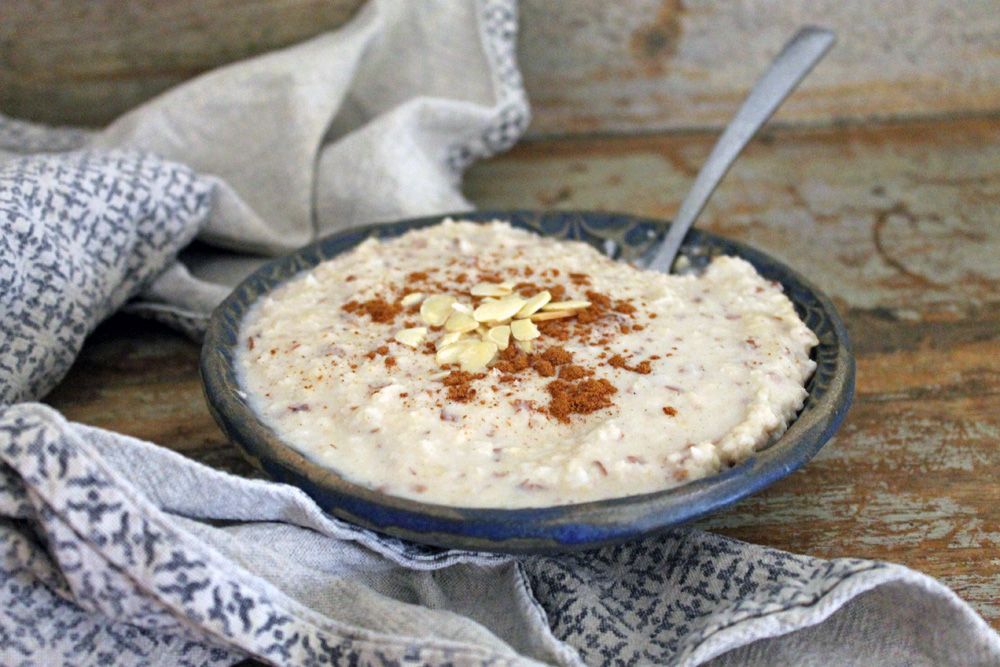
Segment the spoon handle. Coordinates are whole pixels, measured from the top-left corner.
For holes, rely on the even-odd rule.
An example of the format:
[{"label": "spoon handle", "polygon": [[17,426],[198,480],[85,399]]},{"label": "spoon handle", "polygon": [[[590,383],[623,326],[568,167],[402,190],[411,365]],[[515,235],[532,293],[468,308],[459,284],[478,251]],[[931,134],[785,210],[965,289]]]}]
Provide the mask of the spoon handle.
[{"label": "spoon handle", "polygon": [[832,31],[816,27],[804,27],[786,44],[765,73],[756,83],[741,107],[721,135],[683,202],[665,238],[648,268],[655,270],[669,272],[684,238],[710,197],[745,146],[801,81],[822,58],[834,43],[836,37]]}]

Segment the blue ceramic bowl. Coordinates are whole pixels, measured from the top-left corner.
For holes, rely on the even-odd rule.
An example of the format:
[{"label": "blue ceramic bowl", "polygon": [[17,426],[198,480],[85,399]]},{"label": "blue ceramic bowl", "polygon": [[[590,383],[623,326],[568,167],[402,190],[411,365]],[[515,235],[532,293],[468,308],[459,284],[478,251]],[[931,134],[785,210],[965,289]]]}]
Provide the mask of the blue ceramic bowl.
[{"label": "blue ceramic bowl", "polygon": [[[370,236],[385,238],[440,222],[445,215],[356,228],[335,234],[263,266],[238,286],[213,314],[201,354],[201,373],[210,411],[228,437],[253,464],[276,480],[297,486],[310,495],[325,511],[356,524],[413,541],[442,547],[525,553],[590,548],[643,535],[706,515],[760,490],[797,469],[817,453],[841,423],[850,404],[854,386],[854,362],[845,327],[828,298],[798,274],[762,252],[703,231],[692,230],[682,251],[696,269],[705,265],[713,255],[735,255],[750,261],[765,278],[780,282],[806,324],[816,333],[820,342],[814,352],[817,368],[807,387],[809,394],[801,413],[778,440],[739,465],[710,477],[660,492],[565,506],[519,509],[455,508],[393,497],[353,483],[316,464],[283,442],[241,398],[235,365],[241,319],[258,298],[299,273],[352,248]],[[552,211],[471,212],[455,216],[481,222],[499,218],[546,236],[583,240],[622,260],[640,260],[669,226],[667,222],[612,213]]]}]

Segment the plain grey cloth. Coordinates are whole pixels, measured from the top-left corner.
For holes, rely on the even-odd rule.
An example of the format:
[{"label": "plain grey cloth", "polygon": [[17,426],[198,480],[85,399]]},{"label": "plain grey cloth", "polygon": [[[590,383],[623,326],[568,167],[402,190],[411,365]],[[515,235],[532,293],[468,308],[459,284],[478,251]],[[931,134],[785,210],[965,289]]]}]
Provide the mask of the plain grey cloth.
[{"label": "plain grey cloth", "polygon": [[458,191],[462,171],[471,161],[511,145],[527,122],[527,108],[514,60],[515,8],[511,2],[374,2],[343,29],[298,46],[209,73],[145,105],[99,133],[47,129],[0,119],[0,664],[217,665],[252,656],[277,665],[386,664],[717,664],[1000,664],[1000,639],[967,605],[940,583],[900,566],[854,559],[826,561],[779,552],[688,529],[586,553],[526,558],[436,550],[377,535],[326,515],[298,488],[218,472],[150,443],[68,421],[36,400],[53,387],[70,366],[89,330],[121,307],[145,312],[197,336],[228,281],[257,261],[231,251],[278,252],[355,223],[469,207]]}]

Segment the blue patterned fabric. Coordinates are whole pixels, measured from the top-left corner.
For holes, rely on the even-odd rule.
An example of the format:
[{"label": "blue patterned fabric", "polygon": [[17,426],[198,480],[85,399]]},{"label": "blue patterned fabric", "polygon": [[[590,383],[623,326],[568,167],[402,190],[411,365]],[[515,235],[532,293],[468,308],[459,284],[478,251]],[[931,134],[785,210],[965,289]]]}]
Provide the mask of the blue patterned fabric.
[{"label": "blue patterned fabric", "polygon": [[18,158],[0,167],[0,212],[4,232],[0,242],[0,310],[3,314],[4,331],[0,341],[0,375],[6,380],[0,387],[0,403],[11,403],[46,394],[68,369],[91,329],[140,291],[174,259],[180,247],[190,242],[208,216],[212,188],[188,169],[144,154],[119,152],[98,153],[78,152],[58,156]]},{"label": "blue patterned fabric", "polygon": [[[195,236],[233,248],[281,250],[261,211],[281,208],[241,181],[244,152],[228,144],[202,155],[181,140],[193,126],[197,136],[214,118],[192,112],[191,101],[228,110],[250,72],[283,85],[294,77],[266,76],[282,68],[322,67],[327,76],[376,42],[380,31],[408,31],[417,4],[381,0],[344,32],[271,58],[223,70],[134,112],[105,132],[54,131],[0,118],[0,665],[229,665],[251,656],[272,665],[706,664],[1000,664],[1000,639],[965,603],[938,582],[900,566],[848,559],[826,561],[779,552],[692,530],[677,530],[634,543],[579,554],[524,558],[433,549],[378,535],[327,516],[298,488],[225,474],[153,444],[72,422],[37,401],[64,376],[90,330],[120,307],[138,309],[196,336],[223,287],[191,274],[176,258]],[[402,193],[393,203],[402,217],[463,200],[457,188],[462,170],[473,160],[511,145],[527,123],[527,110],[513,53],[517,14],[511,1],[484,0],[474,3],[442,3],[436,12],[451,25],[466,23],[474,53],[485,59],[483,90],[495,91],[494,105],[454,104],[439,92],[437,102],[375,99],[389,86],[353,84],[349,94],[385,108],[365,124],[348,114],[312,119],[316,127],[340,127],[345,140],[302,152],[309,164],[275,162],[272,172],[316,169],[315,182],[333,187],[323,173],[357,154],[374,155],[404,133],[438,162],[423,172],[415,164],[371,163],[349,192],[336,191],[299,220],[269,221],[295,237],[376,209],[368,208],[402,167],[420,191],[438,193],[412,210]],[[287,89],[272,89],[281,110]],[[210,270],[224,260],[210,256],[203,262]],[[458,32],[446,34],[452,48]]]},{"label": "blue patterned fabric", "polygon": [[[102,664],[113,654],[113,665],[230,664],[247,654],[280,665],[423,663],[427,664],[699,664],[726,651],[822,622],[846,656],[861,650],[876,664],[995,664],[999,655],[996,636],[958,598],[934,581],[899,566],[849,559],[825,561],[769,550],[694,531],[673,531],[659,537],[582,554],[525,558],[435,550],[376,535],[324,515],[298,489],[216,472],[154,445],[66,421],[46,406],[27,403],[0,409],[0,595],[0,663],[5,664]],[[930,609],[886,636],[871,631],[888,626],[884,606],[859,619],[853,601],[886,589],[891,609],[919,605]],[[808,644],[795,651],[802,664],[852,664],[830,651],[810,656]],[[787,650],[780,637],[764,657]]]}]

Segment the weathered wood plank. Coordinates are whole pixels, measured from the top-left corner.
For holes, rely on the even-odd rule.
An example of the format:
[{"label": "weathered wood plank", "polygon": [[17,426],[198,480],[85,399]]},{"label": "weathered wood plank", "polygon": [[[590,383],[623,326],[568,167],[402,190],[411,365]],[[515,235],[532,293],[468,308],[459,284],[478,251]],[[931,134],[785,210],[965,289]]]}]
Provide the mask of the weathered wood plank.
[{"label": "weathered wood plank", "polygon": [[[728,0],[724,2],[653,0],[550,2],[546,0],[523,0],[519,57],[535,112],[531,133],[537,135],[719,126],[725,121],[768,61],[800,23],[819,23],[839,30],[840,44],[783,108],[777,119],[788,122],[827,123],[834,120],[1000,111],[1000,13],[994,0],[927,0],[923,2],[850,0],[838,2]],[[43,121],[100,124],[172,85],[218,65],[289,44],[339,26],[350,17],[362,0],[251,0],[234,4],[223,0],[122,3],[111,0],[6,0],[0,7],[0,111]]]},{"label": "weathered wood plank", "polygon": [[926,0],[922,2],[847,0],[837,2],[729,0],[725,1],[631,0],[627,3],[590,0],[568,3],[525,0],[520,57],[536,114],[533,133],[560,135],[569,132],[642,130],[718,126],[727,122],[747,90],[788,37],[802,24],[819,24],[838,31],[839,43],[777,115],[779,121],[825,123],[835,120],[1000,110],[1000,11],[993,0]]},{"label": "weathered wood plank", "polygon": [[200,0],[124,2],[117,0],[5,0],[0,6],[0,111],[6,114],[51,123],[99,125],[166,89],[207,70],[246,57],[298,42],[344,24],[364,0]]},{"label": "weathered wood plank", "polygon": [[[900,562],[939,578],[965,598],[995,627],[1000,628],[1000,486],[996,483],[1000,457],[1000,239],[996,223],[1000,165],[1000,118],[865,128],[777,131],[755,143],[730,175],[705,215],[709,227],[774,253],[809,276],[837,300],[852,333],[858,360],[858,400],[835,440],[805,469],[698,525],[748,541],[824,557],[856,556]],[[242,473],[249,471],[213,424],[202,399],[197,372],[197,347],[178,336],[130,318],[117,318],[91,339],[68,379],[47,399],[70,418],[153,440],[215,466]],[[547,141],[526,144],[470,171],[466,192],[483,207],[552,206],[606,208],[669,217],[714,138],[709,134],[676,136]]]},{"label": "weathered wood plank", "polygon": [[155,442],[212,466],[242,475],[256,475],[255,471],[229,444],[208,412],[203,396],[198,370],[198,346],[183,336],[156,324],[129,316],[119,315],[100,327],[89,339],[70,373],[46,399],[70,419]]}]

